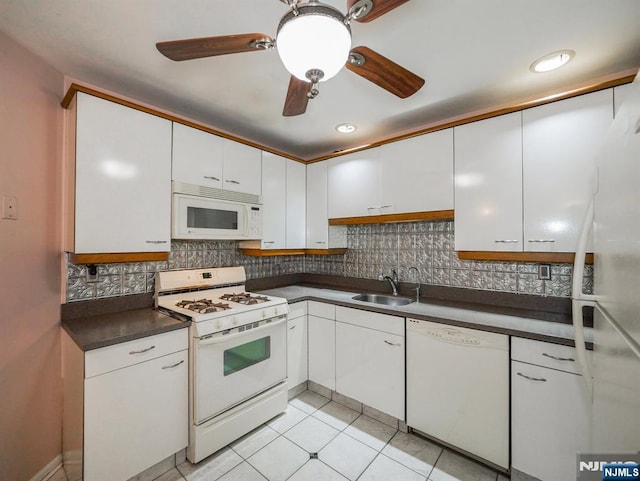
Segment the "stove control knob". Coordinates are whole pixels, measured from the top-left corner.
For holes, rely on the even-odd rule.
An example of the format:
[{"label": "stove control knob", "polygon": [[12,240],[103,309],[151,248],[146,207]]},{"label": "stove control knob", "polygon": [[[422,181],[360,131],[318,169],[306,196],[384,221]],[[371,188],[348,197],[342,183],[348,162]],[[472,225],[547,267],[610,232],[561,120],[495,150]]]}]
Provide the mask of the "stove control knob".
[{"label": "stove control knob", "polygon": [[265,319],[266,318],[266,314],[263,310],[262,314],[262,318]]},{"label": "stove control knob", "polygon": [[235,325],[239,322],[238,321],[236,317],[233,317],[232,320],[232,324]]},{"label": "stove control knob", "polygon": [[221,328],[221,324],[219,320],[215,322],[215,327],[216,329],[220,329]]}]

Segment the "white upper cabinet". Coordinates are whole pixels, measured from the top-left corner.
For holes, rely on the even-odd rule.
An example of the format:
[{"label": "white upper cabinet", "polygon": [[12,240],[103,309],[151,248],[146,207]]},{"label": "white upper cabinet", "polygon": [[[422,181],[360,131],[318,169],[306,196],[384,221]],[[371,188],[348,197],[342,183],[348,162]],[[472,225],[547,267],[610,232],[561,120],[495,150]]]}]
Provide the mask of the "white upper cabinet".
[{"label": "white upper cabinet", "polygon": [[276,155],[264,152],[262,163],[263,220],[263,237],[261,244],[261,249],[285,249],[286,239],[286,159]]},{"label": "white upper cabinet", "polygon": [[613,94],[611,89],[601,91],[541,106],[523,111],[523,169],[524,251],[575,252],[581,227],[589,200],[595,189],[595,156],[613,119]]},{"label": "white upper cabinet", "polygon": [[322,161],[306,165],[306,247],[309,249],[322,249],[344,247],[347,245],[346,226],[328,226],[328,161]]},{"label": "white upper cabinet", "polygon": [[378,152],[378,147],[330,159],[328,166],[328,218],[353,217],[382,214],[383,210],[380,201],[380,164]]},{"label": "white upper cabinet", "polygon": [[172,180],[197,185],[219,188],[223,188],[223,147],[224,139],[200,130],[177,123],[173,123],[173,137]]},{"label": "white upper cabinet", "polygon": [[627,84],[621,85],[613,88],[614,102],[614,116],[618,112],[620,108],[624,103],[627,97],[633,89],[633,83],[629,83]]},{"label": "white upper cabinet", "polygon": [[384,145],[376,148],[350,154],[329,161],[329,217],[334,218],[445,210],[453,209],[453,135],[452,128]]},{"label": "white upper cabinet", "polygon": [[522,143],[521,112],[513,113],[471,123],[454,128],[455,144],[455,244],[456,250],[504,251],[522,251]]},{"label": "white upper cabinet", "polygon": [[173,143],[172,180],[196,185],[217,188],[261,196],[261,162],[262,154],[260,150],[198,129],[173,122]]},{"label": "white upper cabinet", "polygon": [[305,247],[306,239],[306,171],[305,164],[286,159],[286,243],[285,247],[288,249],[299,249]]},{"label": "white upper cabinet", "polygon": [[261,165],[262,151],[258,149],[240,143],[225,139],[223,146],[223,188],[228,190],[257,195],[261,195]]},{"label": "white upper cabinet", "polygon": [[446,210],[454,209],[453,164],[453,129],[447,129],[389,144],[380,147],[381,167],[381,183],[380,204],[385,207],[382,213],[401,213]]},{"label": "white upper cabinet", "polygon": [[163,252],[170,249],[171,179],[171,122],[162,118],[79,92],[76,96],[75,106],[71,110],[71,115],[75,115],[75,141],[69,148],[75,148],[75,224],[74,253],[87,253]]}]

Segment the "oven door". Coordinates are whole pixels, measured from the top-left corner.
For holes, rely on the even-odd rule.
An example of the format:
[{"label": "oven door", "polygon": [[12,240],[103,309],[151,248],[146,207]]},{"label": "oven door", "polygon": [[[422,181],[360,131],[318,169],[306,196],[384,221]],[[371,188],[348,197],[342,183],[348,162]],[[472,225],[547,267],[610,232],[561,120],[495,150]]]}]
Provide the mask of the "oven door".
[{"label": "oven door", "polygon": [[173,239],[242,239],[248,237],[248,208],[246,204],[181,194],[173,194],[173,210],[172,235]]},{"label": "oven door", "polygon": [[193,422],[197,425],[281,382],[286,379],[287,346],[286,341],[286,316],[280,316],[269,320],[265,320],[237,328],[205,338],[194,338],[193,393]]}]

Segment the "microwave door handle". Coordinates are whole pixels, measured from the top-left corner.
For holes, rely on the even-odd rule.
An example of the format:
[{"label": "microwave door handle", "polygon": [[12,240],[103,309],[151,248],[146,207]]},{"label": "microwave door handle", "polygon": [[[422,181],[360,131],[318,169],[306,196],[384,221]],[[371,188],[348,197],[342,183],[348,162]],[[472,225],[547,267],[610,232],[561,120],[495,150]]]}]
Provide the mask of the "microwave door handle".
[{"label": "microwave door handle", "polygon": [[243,336],[249,332],[253,333],[258,332],[265,329],[274,327],[287,322],[287,316],[282,316],[278,321],[267,323],[263,325],[256,328],[253,328],[248,331],[238,332],[233,334],[227,335],[206,339],[199,338],[198,342],[198,346],[202,346],[227,342],[236,338]]},{"label": "microwave door handle", "polygon": [[246,205],[244,207],[245,212],[244,221],[244,230],[243,235],[248,237],[249,233],[249,225],[250,207]]}]

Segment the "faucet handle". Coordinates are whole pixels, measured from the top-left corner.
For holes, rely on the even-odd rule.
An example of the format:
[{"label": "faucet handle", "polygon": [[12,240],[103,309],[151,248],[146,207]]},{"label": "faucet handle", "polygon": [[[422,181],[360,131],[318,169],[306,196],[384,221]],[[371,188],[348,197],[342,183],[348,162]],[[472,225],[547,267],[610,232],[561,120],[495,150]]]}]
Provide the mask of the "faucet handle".
[{"label": "faucet handle", "polygon": [[398,280],[398,275],[395,269],[392,269],[392,279],[397,282]]},{"label": "faucet handle", "polygon": [[381,281],[385,280],[384,279],[384,273],[382,272],[380,272],[378,276],[378,280]]}]

